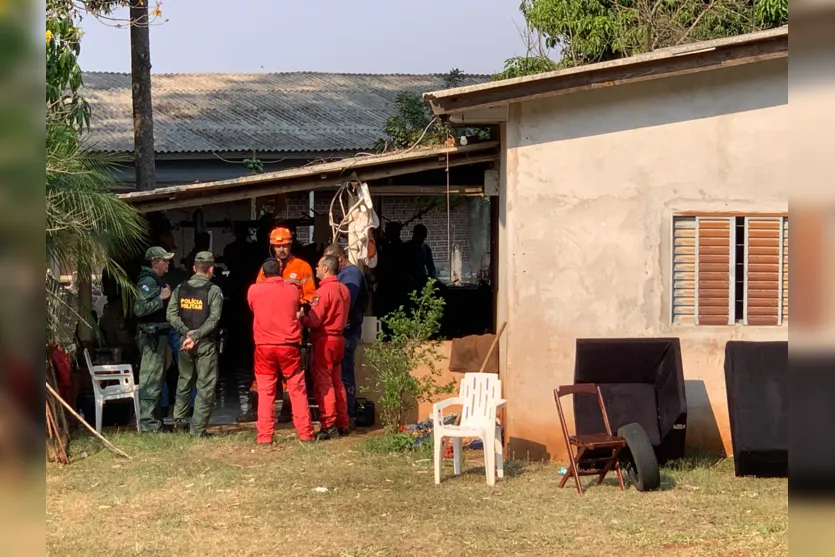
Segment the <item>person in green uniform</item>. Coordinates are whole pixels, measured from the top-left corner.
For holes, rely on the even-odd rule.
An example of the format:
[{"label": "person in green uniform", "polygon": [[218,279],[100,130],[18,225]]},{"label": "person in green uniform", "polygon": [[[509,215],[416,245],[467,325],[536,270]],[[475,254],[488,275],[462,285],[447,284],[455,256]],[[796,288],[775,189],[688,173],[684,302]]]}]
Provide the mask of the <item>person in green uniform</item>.
[{"label": "person in green uniform", "polygon": [[157,410],[159,406],[164,378],[164,367],[170,326],[166,318],[166,307],[171,296],[171,290],[162,277],[168,272],[170,261],[175,255],[158,246],[152,246],[146,251],[145,258],[151,266],[142,266],[137,283],[138,291],[134,304],[134,312],[137,317],[137,342],[141,356],[139,377],[140,419],[140,429],[144,432],[155,432],[163,429],[163,422],[157,418]]},{"label": "person in green uniform", "polygon": [[[180,340],[179,335],[174,328],[169,328],[169,347],[171,351],[173,366],[165,369],[162,391],[162,406],[163,414],[167,416],[169,408],[173,408],[174,404],[178,373]],[[184,269],[176,265],[172,258],[168,271],[163,277],[164,282],[173,290],[188,278]],[[176,239],[170,230],[159,235],[158,240],[159,245],[169,252],[176,253],[177,249]]]},{"label": "person in green uniform", "polygon": [[173,292],[166,314],[168,321],[183,339],[179,357],[179,375],[174,413],[176,431],[185,431],[188,426],[189,400],[194,385],[197,391],[190,429],[191,435],[198,437],[211,436],[206,431],[215,401],[215,392],[218,376],[218,329],[222,311],[223,297],[221,289],[210,281],[214,272],[214,257],[211,252],[203,251],[195,255],[193,269],[195,274],[186,282],[180,284]]}]

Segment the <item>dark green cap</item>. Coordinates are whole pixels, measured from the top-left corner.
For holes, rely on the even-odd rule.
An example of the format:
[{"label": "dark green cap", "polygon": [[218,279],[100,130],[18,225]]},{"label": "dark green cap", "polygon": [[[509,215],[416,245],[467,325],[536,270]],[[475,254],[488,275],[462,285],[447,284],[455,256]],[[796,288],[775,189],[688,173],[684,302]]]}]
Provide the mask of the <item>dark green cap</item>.
[{"label": "dark green cap", "polygon": [[207,251],[201,251],[196,254],[194,261],[196,263],[207,263],[214,264],[214,256],[211,252]]},{"label": "dark green cap", "polygon": [[154,246],[149,248],[145,253],[145,260],[150,261],[157,259],[161,259],[168,260],[172,259],[176,254],[168,252],[165,249],[159,246]]}]

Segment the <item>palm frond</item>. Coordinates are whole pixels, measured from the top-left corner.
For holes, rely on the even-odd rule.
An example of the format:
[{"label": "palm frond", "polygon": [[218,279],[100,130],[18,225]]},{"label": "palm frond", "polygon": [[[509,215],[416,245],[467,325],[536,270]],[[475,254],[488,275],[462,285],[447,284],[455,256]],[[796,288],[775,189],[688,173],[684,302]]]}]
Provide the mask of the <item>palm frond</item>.
[{"label": "palm frond", "polygon": [[[138,254],[147,230],[147,221],[135,208],[119,199],[109,191],[111,160],[90,152],[79,138],[76,130],[62,122],[48,119],[46,145],[46,267],[77,271],[81,276],[90,276],[104,270],[115,280],[122,292],[125,306],[134,292],[134,287],[118,261]],[[47,287],[47,298],[56,299],[54,293]]]}]

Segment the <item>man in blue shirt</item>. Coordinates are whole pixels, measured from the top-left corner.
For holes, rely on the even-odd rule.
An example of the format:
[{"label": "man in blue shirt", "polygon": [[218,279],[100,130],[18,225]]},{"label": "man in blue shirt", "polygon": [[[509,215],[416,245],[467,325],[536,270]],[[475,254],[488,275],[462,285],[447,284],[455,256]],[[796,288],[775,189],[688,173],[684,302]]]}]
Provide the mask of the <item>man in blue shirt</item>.
[{"label": "man in blue shirt", "polygon": [[348,319],[344,332],[345,342],[345,350],[341,368],[342,379],[346,390],[348,411],[349,417],[353,419],[355,415],[356,387],[355,372],[355,353],[360,342],[364,315],[368,299],[365,278],[359,268],[349,262],[345,250],[337,244],[332,244],[325,249],[324,254],[334,256],[339,262],[338,280],[347,287],[351,296],[351,301]]}]

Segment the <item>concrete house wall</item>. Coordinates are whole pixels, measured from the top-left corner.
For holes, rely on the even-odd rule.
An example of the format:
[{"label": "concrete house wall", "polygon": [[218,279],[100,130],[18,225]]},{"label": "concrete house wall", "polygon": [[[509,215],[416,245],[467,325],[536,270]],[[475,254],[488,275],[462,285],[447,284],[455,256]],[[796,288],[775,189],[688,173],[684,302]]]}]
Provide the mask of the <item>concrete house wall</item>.
[{"label": "concrete house wall", "polygon": [[499,319],[510,323],[502,347],[507,413],[508,450],[511,457],[565,459],[565,449],[551,391],[558,385],[573,383],[576,338],[676,336],[681,339],[688,405],[687,444],[716,452],[731,452],[724,374],[724,344],[729,340],[788,340],[788,327],[671,326],[671,228],[674,213],[688,211],[749,213],[787,211],[788,167],[787,59],[783,59],[512,104],[503,133],[500,233]]}]

